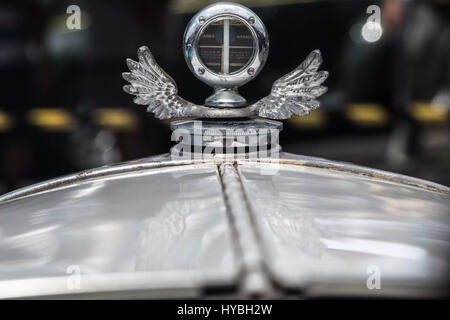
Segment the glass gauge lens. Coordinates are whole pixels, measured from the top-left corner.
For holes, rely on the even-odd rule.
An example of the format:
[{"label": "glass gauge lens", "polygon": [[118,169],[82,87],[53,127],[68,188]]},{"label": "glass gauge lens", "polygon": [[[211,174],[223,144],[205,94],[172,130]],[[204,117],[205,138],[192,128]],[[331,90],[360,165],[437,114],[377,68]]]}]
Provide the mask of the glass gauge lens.
[{"label": "glass gauge lens", "polygon": [[222,17],[214,20],[205,26],[199,37],[197,50],[199,58],[204,65],[213,72],[224,75],[229,74],[236,73],[247,67],[252,61],[256,47],[252,33],[245,23],[234,17]]}]

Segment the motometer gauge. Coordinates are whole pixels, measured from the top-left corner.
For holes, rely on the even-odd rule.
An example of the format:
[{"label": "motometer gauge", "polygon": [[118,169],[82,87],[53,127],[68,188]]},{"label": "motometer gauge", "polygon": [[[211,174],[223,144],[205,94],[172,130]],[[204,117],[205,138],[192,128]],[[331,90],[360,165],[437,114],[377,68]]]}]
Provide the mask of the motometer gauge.
[{"label": "motometer gauge", "polygon": [[220,118],[244,118],[252,116],[275,119],[288,119],[294,114],[302,116],[319,107],[319,103],[316,99],[327,90],[322,84],[329,74],[325,71],[317,71],[323,59],[319,50],[313,50],[300,65],[289,73],[275,81],[269,95],[250,105],[238,92],[238,88],[257,76],[265,64],[269,50],[269,41],[267,32],[263,23],[255,13],[242,5],[228,2],[221,2],[206,7],[197,13],[188,24],[183,38],[183,54],[190,69],[197,78],[214,88],[214,93],[206,99],[204,105],[197,105],[178,96],[176,83],[156,62],[148,47],[141,47],[138,51],[139,61],[127,60],[130,72],[123,73],[123,77],[131,83],[123,87],[125,91],[136,96],[134,100],[135,103],[148,106],[148,111],[154,113],[159,119],[167,119],[179,117]]},{"label": "motometer gauge", "polygon": [[205,105],[216,107],[238,107],[246,104],[246,100],[237,93],[237,87],[241,86],[256,76],[263,67],[268,55],[269,43],[267,32],[263,23],[253,11],[241,5],[230,3],[217,3],[203,9],[192,18],[186,29],[184,39],[184,48],[185,58],[190,69],[200,80],[215,88],[215,93],[206,100]]},{"label": "motometer gauge", "polygon": [[[200,62],[209,70],[213,73],[223,75],[234,75],[246,69],[253,59],[256,47],[255,40],[252,33],[245,23],[233,17],[221,17],[214,20],[203,29],[199,37],[197,44],[197,50]],[[255,72],[251,69],[247,69],[248,74],[252,74]]]}]

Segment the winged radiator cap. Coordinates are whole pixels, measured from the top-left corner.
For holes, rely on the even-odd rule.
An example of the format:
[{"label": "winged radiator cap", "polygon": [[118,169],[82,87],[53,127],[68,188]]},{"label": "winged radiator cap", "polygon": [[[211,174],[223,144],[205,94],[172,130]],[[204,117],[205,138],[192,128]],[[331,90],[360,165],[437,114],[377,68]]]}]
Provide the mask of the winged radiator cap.
[{"label": "winged radiator cap", "polygon": [[269,95],[250,105],[246,105],[246,100],[238,93],[237,88],[254,78],[261,70],[267,58],[269,42],[267,32],[261,20],[251,10],[238,4],[226,3],[219,3],[207,7],[194,16],[186,29],[183,46],[186,60],[190,69],[198,78],[214,88],[214,94],[206,99],[205,105],[197,105],[179,96],[176,83],[157,63],[149,49],[145,46],[138,49],[139,62],[127,58],[127,64],[130,71],[123,73],[123,78],[131,83],[123,87],[125,92],[137,96],[133,99],[136,104],[148,106],[147,110],[154,113],[158,119],[167,119],[181,117],[224,118],[240,118],[254,116],[272,119],[288,119],[293,115],[303,116],[308,115],[310,110],[319,108],[320,104],[317,98],[326,92],[327,88],[321,85],[328,77],[328,71],[318,71],[322,61],[320,50],[313,50],[297,68],[275,81]]}]

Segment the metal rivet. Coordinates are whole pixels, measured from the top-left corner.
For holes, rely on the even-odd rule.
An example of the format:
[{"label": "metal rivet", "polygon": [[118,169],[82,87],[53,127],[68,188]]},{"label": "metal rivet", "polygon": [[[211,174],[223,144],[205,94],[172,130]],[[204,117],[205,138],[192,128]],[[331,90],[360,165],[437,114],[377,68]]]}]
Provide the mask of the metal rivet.
[{"label": "metal rivet", "polygon": [[247,71],[249,75],[253,75],[255,71],[254,68],[249,68]]},{"label": "metal rivet", "polygon": [[198,71],[199,74],[204,74],[205,73],[205,69],[203,68],[199,68]]},{"label": "metal rivet", "polygon": [[201,15],[198,19],[199,23],[202,24],[205,22],[205,18],[202,16]]},{"label": "metal rivet", "polygon": [[248,21],[249,21],[250,24],[254,24],[255,22],[255,18],[253,17],[249,17]]}]

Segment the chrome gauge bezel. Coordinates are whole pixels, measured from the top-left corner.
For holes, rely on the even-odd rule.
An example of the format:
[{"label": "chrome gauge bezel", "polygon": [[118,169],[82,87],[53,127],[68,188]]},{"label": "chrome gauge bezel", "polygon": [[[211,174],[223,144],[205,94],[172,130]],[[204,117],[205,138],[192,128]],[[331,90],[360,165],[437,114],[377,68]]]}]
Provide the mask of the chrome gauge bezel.
[{"label": "chrome gauge bezel", "polygon": [[[216,3],[205,8],[197,13],[190,21],[185,32],[183,42],[183,48],[184,56],[189,68],[198,79],[213,87],[233,88],[241,86],[251,80],[258,75],[266,62],[269,50],[269,41],[267,31],[263,23],[257,15],[251,10],[241,5],[232,3]],[[251,61],[240,71],[229,74],[223,74],[217,73],[211,70],[204,65],[200,58],[197,50],[199,38],[205,28],[212,22],[221,17],[232,17],[241,21],[248,27],[252,34],[255,47]]]}]

